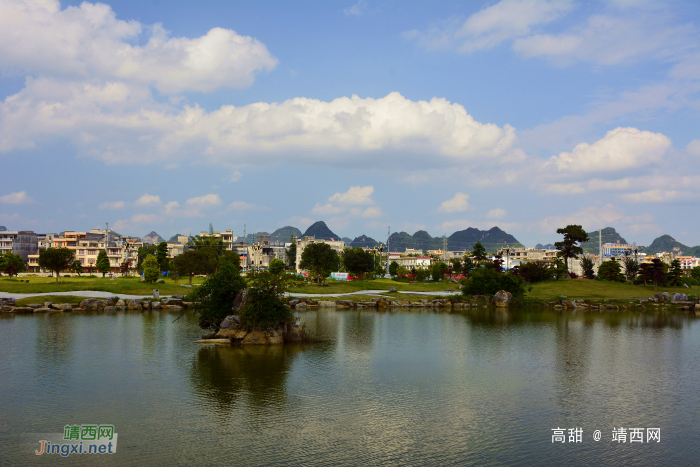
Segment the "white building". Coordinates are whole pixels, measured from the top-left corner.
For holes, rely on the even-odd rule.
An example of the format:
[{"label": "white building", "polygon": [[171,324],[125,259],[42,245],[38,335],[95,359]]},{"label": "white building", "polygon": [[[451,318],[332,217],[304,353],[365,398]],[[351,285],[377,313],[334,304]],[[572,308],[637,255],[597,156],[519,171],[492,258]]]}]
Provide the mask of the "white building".
[{"label": "white building", "polygon": [[323,243],[327,244],[340,255],[345,247],[344,241],[340,240],[329,240],[317,239],[313,236],[306,236],[302,239],[297,240],[296,264],[297,272],[301,273],[307,271],[301,269],[300,266],[302,259],[302,254],[305,248],[309,245],[315,243]]}]

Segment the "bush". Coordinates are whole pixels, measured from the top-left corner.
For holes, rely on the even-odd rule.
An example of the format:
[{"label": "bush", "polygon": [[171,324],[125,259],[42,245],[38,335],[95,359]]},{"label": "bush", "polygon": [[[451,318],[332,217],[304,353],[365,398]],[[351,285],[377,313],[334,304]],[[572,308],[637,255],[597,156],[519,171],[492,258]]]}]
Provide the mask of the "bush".
[{"label": "bush", "polygon": [[224,262],[218,271],[188,295],[188,301],[199,302],[195,307],[195,316],[199,319],[199,324],[202,329],[217,329],[223,320],[232,313],[232,304],[237,293],[245,288],[245,281],[241,276],[238,268],[229,262]]},{"label": "bush", "polygon": [[468,279],[462,279],[463,288],[461,292],[465,295],[492,295],[500,290],[504,290],[511,293],[516,298],[523,298],[525,291],[525,283],[522,278],[510,273],[498,273],[495,269],[491,268],[480,267],[473,271]]},{"label": "bush", "polygon": [[418,269],[416,272],[415,276],[415,280],[421,282],[423,282],[428,276],[428,274],[426,270],[422,269]]},{"label": "bush", "polygon": [[531,263],[523,263],[515,267],[514,270],[516,274],[521,277],[527,282],[533,283],[551,279],[554,275],[551,269],[546,264],[535,262]]},{"label": "bush", "polygon": [[249,330],[257,326],[264,330],[286,323],[294,323],[296,320],[291,310],[282,299],[287,287],[286,275],[280,274],[271,274],[270,272],[250,270],[247,277],[249,285],[245,299],[245,303],[240,312],[240,325]]},{"label": "bush", "polygon": [[157,260],[154,255],[147,255],[142,264],[143,269],[144,273],[144,280],[151,283],[155,282],[159,279],[160,271]]}]

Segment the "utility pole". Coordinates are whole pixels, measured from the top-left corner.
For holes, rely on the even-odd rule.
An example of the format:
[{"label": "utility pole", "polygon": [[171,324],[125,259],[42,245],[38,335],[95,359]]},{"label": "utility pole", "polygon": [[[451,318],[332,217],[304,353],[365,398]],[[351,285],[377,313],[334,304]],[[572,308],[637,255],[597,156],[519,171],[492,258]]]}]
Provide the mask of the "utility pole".
[{"label": "utility pole", "polygon": [[443,236],[443,260],[446,264],[447,262],[447,240],[446,233],[444,233]]},{"label": "utility pole", "polygon": [[598,267],[599,265],[599,268],[602,263],[602,229],[599,229],[599,256]]},{"label": "utility pole", "polygon": [[387,248],[387,253],[386,270],[386,274],[389,274],[389,267],[390,247],[390,225],[388,228]]}]

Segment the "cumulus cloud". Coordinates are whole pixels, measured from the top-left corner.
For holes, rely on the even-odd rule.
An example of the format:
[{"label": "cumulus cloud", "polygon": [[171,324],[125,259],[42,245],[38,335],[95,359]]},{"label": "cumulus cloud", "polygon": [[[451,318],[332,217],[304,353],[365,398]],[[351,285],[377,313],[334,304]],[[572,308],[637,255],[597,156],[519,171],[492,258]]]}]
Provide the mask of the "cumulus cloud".
[{"label": "cumulus cloud", "polygon": [[32,203],[33,199],[28,196],[26,191],[19,191],[21,192],[16,192],[5,195],[0,196],[0,203],[7,204],[25,204]]},{"label": "cumulus cloud", "polygon": [[148,223],[155,223],[160,222],[164,219],[161,216],[153,214],[136,214],[131,217],[132,222],[141,224]]},{"label": "cumulus cloud", "polygon": [[237,211],[254,210],[262,209],[262,208],[253,203],[248,203],[241,201],[235,201],[231,203],[230,203],[228,207],[231,210]]},{"label": "cumulus cloud", "polygon": [[676,190],[656,189],[633,193],[628,193],[620,196],[623,200],[634,203],[664,203],[694,199],[699,197],[698,192]]},{"label": "cumulus cloud", "polygon": [[687,153],[693,156],[700,157],[700,140],[698,139],[693,139],[686,147],[686,149]]},{"label": "cumulus cloud", "polygon": [[491,210],[486,214],[486,218],[493,219],[501,219],[505,217],[508,214],[506,210],[498,208]]},{"label": "cumulus cloud", "polygon": [[550,234],[558,229],[571,224],[581,225],[586,230],[603,228],[608,226],[615,222],[624,218],[624,212],[611,204],[607,204],[603,206],[591,206],[582,208],[574,212],[560,215],[548,216],[534,223],[534,226],[544,233]]},{"label": "cumulus cloud", "polygon": [[117,210],[122,209],[125,207],[126,203],[123,201],[116,201],[112,202],[106,202],[99,204],[98,208],[102,210],[106,209],[113,210]]},{"label": "cumulus cloud", "polygon": [[160,197],[157,195],[151,195],[147,194],[142,195],[139,199],[134,202],[135,205],[144,207],[161,205]]},{"label": "cumulus cloud", "polygon": [[[198,106],[188,106],[178,109],[155,100],[147,88],[115,82],[102,85],[75,82],[62,83],[47,79],[31,79],[20,93],[9,97],[0,106],[0,151],[35,147],[46,141],[69,139],[87,155],[112,163],[174,162],[191,159],[193,152],[202,161],[240,167],[253,164],[263,165],[294,157],[299,161],[326,164],[347,164],[349,159],[356,162],[376,161],[376,154],[382,150],[382,161],[410,157],[432,164],[440,160],[454,165],[472,161],[497,163],[514,153],[515,131],[513,127],[478,122],[460,105],[438,97],[427,101],[410,101],[397,92],[382,98],[341,97],[328,102],[305,98],[295,98],[279,103],[255,103],[240,107],[225,105],[211,113]],[[435,154],[435,158],[414,158],[427,151]]]},{"label": "cumulus cloud", "polygon": [[219,205],[223,203],[218,194],[208,194],[203,196],[191,198],[184,203],[188,206],[198,207],[203,208]]},{"label": "cumulus cloud", "polygon": [[[262,70],[271,70],[279,63],[259,40],[222,28],[213,28],[206,35],[195,38],[173,38],[160,24],[144,25],[135,20],[126,21],[118,19],[109,5],[87,3],[62,9],[59,1],[8,0],[0,3],[0,66],[4,73],[43,74],[66,77],[70,79],[91,77],[112,80],[121,80],[155,86],[162,93],[177,93],[187,91],[211,92],[221,87],[245,88],[254,82],[256,73]],[[150,36],[144,45],[136,45],[135,41],[145,32]]]},{"label": "cumulus cloud", "polygon": [[164,207],[164,215],[168,217],[201,217],[204,215],[196,208],[182,208],[177,201],[172,201],[167,203]]},{"label": "cumulus cloud", "polygon": [[[318,202],[311,211],[312,214],[321,215],[334,215],[343,214],[355,217],[373,218],[382,217],[384,214],[381,207],[377,206],[371,196],[374,191],[373,186],[352,186],[347,192],[341,193],[336,193],[328,198],[328,202],[324,204]],[[338,225],[347,223],[345,217],[335,217],[334,220]],[[369,207],[362,207],[369,205]]]},{"label": "cumulus cloud", "polygon": [[545,24],[558,19],[572,8],[572,2],[564,0],[553,0],[549,1],[537,0],[503,0],[495,5],[484,8],[468,17],[465,21],[449,20],[440,25],[435,26],[425,31],[414,30],[403,33],[403,37],[407,39],[416,39],[421,46],[430,49],[445,47],[455,47],[462,52],[470,52],[491,49],[506,40],[530,34],[532,27]]},{"label": "cumulus cloud", "polygon": [[672,144],[669,138],[662,134],[639,130],[635,128],[623,128],[619,127],[608,132],[606,136],[592,144],[584,143],[578,144],[571,153],[563,152],[558,156],[552,156],[547,165],[554,166],[560,171],[573,172],[590,172],[594,171],[607,172],[639,167],[660,162],[665,154]]},{"label": "cumulus cloud", "polygon": [[468,201],[470,195],[458,192],[452,199],[442,202],[438,208],[438,212],[447,213],[457,212],[461,212],[466,210],[470,207]]},{"label": "cumulus cloud", "polygon": [[362,12],[366,9],[367,5],[367,0],[359,0],[356,4],[343,10],[344,14],[350,16],[358,16],[362,14]]}]

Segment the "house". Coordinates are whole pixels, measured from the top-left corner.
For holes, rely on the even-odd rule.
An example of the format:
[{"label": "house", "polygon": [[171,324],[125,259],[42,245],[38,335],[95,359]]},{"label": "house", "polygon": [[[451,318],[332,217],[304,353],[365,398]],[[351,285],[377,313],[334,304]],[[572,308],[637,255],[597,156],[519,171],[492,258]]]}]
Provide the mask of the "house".
[{"label": "house", "polygon": [[38,235],[32,231],[2,231],[0,234],[0,254],[4,254],[9,252],[20,256],[26,263],[28,260],[28,255],[38,253]]},{"label": "house", "polygon": [[340,255],[345,247],[344,241],[340,240],[331,240],[317,239],[313,236],[306,236],[302,239],[297,240],[297,246],[296,265],[298,273],[307,272],[307,271],[301,269],[300,266],[302,259],[302,255],[305,248],[309,245],[315,243],[323,243],[327,244]]}]

